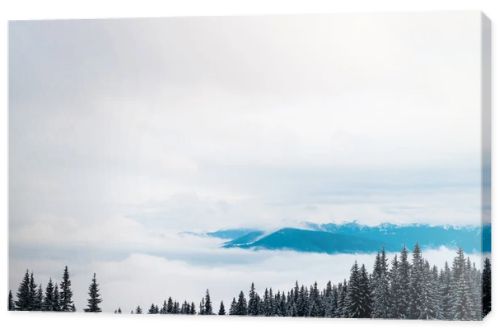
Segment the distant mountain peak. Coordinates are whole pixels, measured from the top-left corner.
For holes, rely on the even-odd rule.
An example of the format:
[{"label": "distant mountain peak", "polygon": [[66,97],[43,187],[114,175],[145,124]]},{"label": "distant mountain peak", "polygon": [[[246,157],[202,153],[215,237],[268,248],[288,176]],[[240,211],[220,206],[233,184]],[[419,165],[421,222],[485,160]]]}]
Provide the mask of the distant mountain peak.
[{"label": "distant mountain peak", "polygon": [[309,222],[303,222],[300,227],[284,227],[271,232],[266,232],[256,229],[235,229],[210,232],[206,235],[228,240],[221,245],[226,248],[238,247],[251,249],[292,250],[301,252],[338,253],[377,252],[382,246],[388,251],[399,251],[404,245],[411,247],[418,242],[422,248],[438,248],[442,246],[453,248],[461,247],[467,252],[491,251],[491,244],[486,236],[491,233],[491,226],[455,226],[445,225],[435,226],[424,224],[415,224],[399,225],[387,222],[374,226],[362,225],[355,221],[339,224],[332,223],[320,224]]}]

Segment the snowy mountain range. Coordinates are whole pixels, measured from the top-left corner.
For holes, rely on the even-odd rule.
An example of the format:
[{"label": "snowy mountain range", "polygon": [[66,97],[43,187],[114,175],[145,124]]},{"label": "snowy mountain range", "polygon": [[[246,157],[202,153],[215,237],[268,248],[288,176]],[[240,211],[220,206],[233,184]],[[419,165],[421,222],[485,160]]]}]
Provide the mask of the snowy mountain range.
[{"label": "snowy mountain range", "polygon": [[343,253],[363,253],[376,252],[383,247],[388,251],[398,251],[405,245],[410,249],[418,242],[423,249],[432,249],[441,247],[456,248],[461,247],[466,252],[491,252],[490,238],[491,234],[491,225],[477,226],[455,226],[447,225],[435,226],[422,224],[399,225],[387,223],[375,226],[362,225],[355,222],[340,224],[329,223],[325,224],[319,224],[306,222],[300,227],[287,227],[269,232],[257,229],[229,229],[210,232],[205,235],[225,240],[221,246],[225,248],[234,248],[280,250],[290,250],[302,252],[310,252],[334,254]]}]

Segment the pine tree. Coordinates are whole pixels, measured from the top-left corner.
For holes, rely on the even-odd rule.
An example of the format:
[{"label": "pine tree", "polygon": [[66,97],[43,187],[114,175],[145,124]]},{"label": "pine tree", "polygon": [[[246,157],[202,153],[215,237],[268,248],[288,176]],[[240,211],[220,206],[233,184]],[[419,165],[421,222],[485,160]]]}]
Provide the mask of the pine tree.
[{"label": "pine tree", "polygon": [[173,314],[173,301],[171,297],[168,298],[167,307],[167,313],[171,314],[172,312]]},{"label": "pine tree", "polygon": [[452,272],[453,284],[452,307],[452,318],[456,320],[468,320],[473,319],[474,314],[472,297],[466,274],[466,266],[464,254],[462,249],[459,249],[453,263]]},{"label": "pine tree", "polygon": [[247,309],[247,302],[245,297],[243,291],[240,291],[240,293],[238,297],[238,300],[236,304],[235,311],[236,312],[235,315],[247,315],[248,310]]},{"label": "pine tree", "polygon": [[54,311],[54,286],[52,281],[51,278],[50,278],[48,283],[46,287],[45,293],[42,306],[42,310],[45,311]]},{"label": "pine tree", "polygon": [[53,308],[52,306],[53,311],[57,311],[55,312],[61,311],[60,304],[60,296],[59,291],[58,284],[55,284],[54,287],[53,304]]},{"label": "pine tree", "polygon": [[410,299],[409,314],[409,318],[414,319],[421,319],[425,318],[424,314],[422,313],[425,307],[424,304],[424,291],[425,287],[424,276],[424,263],[421,255],[421,251],[419,246],[417,243],[414,248],[413,255],[412,264],[410,274]]},{"label": "pine tree", "polygon": [[248,315],[255,316],[259,315],[259,301],[258,294],[256,293],[254,284],[252,281],[251,287],[249,292],[248,309]]},{"label": "pine tree", "polygon": [[296,301],[297,309],[297,316],[302,317],[308,316],[309,312],[308,297],[308,291],[302,284],[298,294],[297,303]]},{"label": "pine tree", "polygon": [[314,282],[314,285],[310,288],[309,303],[309,316],[312,317],[323,317],[324,315],[324,310],[322,306],[322,303],[320,299],[320,294],[318,289],[317,282]]},{"label": "pine tree", "polygon": [[157,307],[153,304],[152,303],[148,311],[148,314],[154,314],[158,313],[157,311]]},{"label": "pine tree", "polygon": [[439,275],[437,267],[434,265],[431,270],[429,289],[429,301],[430,303],[429,308],[431,311],[431,318],[436,319],[443,319],[443,315],[441,307],[440,287],[439,280]]},{"label": "pine tree", "polygon": [[332,317],[332,308],[333,290],[332,286],[331,281],[328,281],[326,285],[325,289],[323,293],[322,303],[322,307],[324,311],[324,316],[327,317]]},{"label": "pine tree", "polygon": [[364,274],[362,275],[357,263],[356,261],[351,269],[351,273],[347,287],[347,294],[345,298],[345,311],[346,317],[353,318],[364,318],[370,316],[369,307],[369,302],[367,299],[369,295],[369,287],[368,278],[365,270],[363,265],[363,269]]},{"label": "pine tree", "polygon": [[287,296],[286,309],[286,314],[287,316],[296,317],[298,313],[297,312],[297,302],[296,304],[298,294],[295,293],[295,287],[292,291],[288,292]]},{"label": "pine tree", "polygon": [[88,305],[86,309],[85,308],[85,312],[101,312],[99,305],[102,301],[100,297],[98,284],[96,281],[96,275],[94,272],[93,276],[92,281],[89,287],[89,293],[88,291],[89,297],[87,301],[88,301]]},{"label": "pine tree", "polygon": [[271,314],[271,305],[270,301],[269,292],[267,288],[266,287],[264,294],[262,302],[262,314],[265,316],[270,316]]},{"label": "pine tree", "polygon": [[482,316],[485,317],[491,310],[491,264],[490,259],[486,257],[484,261],[482,277]]},{"label": "pine tree", "polygon": [[32,305],[31,295],[30,290],[30,277],[29,272],[27,269],[26,272],[22,281],[19,286],[17,294],[17,301],[15,302],[16,308],[17,310],[22,311],[27,311],[31,309]]},{"label": "pine tree", "polygon": [[15,309],[15,304],[13,298],[12,292],[13,291],[9,290],[8,301],[8,310],[10,311],[14,311]]},{"label": "pine tree", "polygon": [[200,302],[199,309],[199,314],[201,315],[205,315],[205,299],[204,296]]},{"label": "pine tree", "polygon": [[60,301],[61,311],[65,312],[69,312],[71,311],[71,307],[73,303],[72,298],[73,294],[71,288],[71,281],[70,281],[68,268],[69,267],[65,266],[62,280],[60,284]]},{"label": "pine tree", "polygon": [[220,306],[218,313],[218,315],[226,315],[225,309],[223,301],[221,301]]},{"label": "pine tree", "polygon": [[168,301],[164,300],[162,307],[160,311],[160,314],[167,314],[167,302]]},{"label": "pine tree", "polygon": [[361,302],[360,303],[363,307],[362,311],[360,314],[360,318],[367,318],[371,317],[372,311],[372,303],[373,305],[370,286],[370,281],[364,264],[360,267],[359,286],[359,290]]},{"label": "pine tree", "polygon": [[398,318],[408,318],[409,316],[411,296],[410,282],[411,266],[408,260],[408,252],[405,245],[401,251],[399,264],[398,271],[398,285],[396,293],[398,297],[398,306],[395,317]]},{"label": "pine tree", "polygon": [[[482,279],[481,272],[476,268],[475,263],[470,267],[469,265],[469,282],[472,293],[473,302],[474,310],[474,320],[482,320]],[[468,259],[469,264],[471,259]]]},{"label": "pine tree", "polygon": [[346,280],[344,280],[344,282],[339,284],[338,291],[338,307],[337,305],[335,316],[339,318],[347,317],[348,315],[347,302],[347,296],[348,288]]},{"label": "pine tree", "polygon": [[390,292],[389,298],[391,306],[390,307],[390,318],[399,318],[400,316],[399,311],[401,308],[399,296],[398,294],[400,290],[399,267],[399,263],[397,255],[395,255],[391,263],[391,268],[389,272],[389,283],[390,289],[389,294]]},{"label": "pine tree", "polygon": [[143,312],[141,307],[139,306],[137,306],[135,312],[135,314],[142,314]]},{"label": "pine tree", "polygon": [[34,298],[33,310],[37,311],[41,311],[43,308],[43,289],[41,284],[39,285]]},{"label": "pine tree", "polygon": [[29,310],[31,311],[35,310],[36,307],[35,302],[37,291],[37,286],[34,279],[34,275],[32,271],[30,275],[29,290],[29,305],[30,303]]},{"label": "pine tree", "polygon": [[431,271],[429,263],[426,261],[424,261],[423,268],[423,288],[422,293],[420,297],[421,301],[421,305],[419,317],[421,319],[437,319],[440,313],[439,308],[438,290],[436,284],[438,279],[437,274],[437,268]]},{"label": "pine tree", "polygon": [[448,262],[445,262],[444,270],[441,271],[439,277],[439,289],[440,303],[441,315],[443,319],[452,319],[452,297],[451,299],[452,291],[452,278],[451,271],[449,267]]},{"label": "pine tree", "polygon": [[237,310],[237,303],[235,298],[233,298],[233,299],[230,306],[229,315],[238,315],[236,314]]},{"label": "pine tree", "polygon": [[373,280],[372,285],[373,295],[372,316],[376,318],[389,318],[391,315],[391,308],[390,295],[388,274],[386,254],[384,249],[382,249],[381,253],[377,254],[377,256],[373,274],[372,276]]},{"label": "pine tree", "polygon": [[275,315],[280,316],[286,316],[286,299],[283,292],[282,294],[279,290],[278,293],[276,295],[276,310]]},{"label": "pine tree", "polygon": [[213,312],[212,305],[209,293],[209,291],[207,288],[205,298],[204,311],[206,315],[213,315]]}]

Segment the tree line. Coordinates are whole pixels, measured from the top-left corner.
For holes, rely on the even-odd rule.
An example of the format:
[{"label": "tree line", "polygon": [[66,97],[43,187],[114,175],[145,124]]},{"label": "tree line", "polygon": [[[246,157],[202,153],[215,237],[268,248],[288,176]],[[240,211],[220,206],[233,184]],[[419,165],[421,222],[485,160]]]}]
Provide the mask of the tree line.
[{"label": "tree line", "polygon": [[[76,312],[76,308],[72,299],[73,295],[68,267],[66,265],[63,272],[61,283],[54,282],[50,279],[44,291],[41,284],[36,285],[33,272],[26,271],[24,277],[19,285],[15,301],[11,290],[9,291],[8,300],[8,311],[42,311],[65,312]],[[96,274],[94,273],[89,289],[89,296],[87,308],[84,309],[85,312],[101,312],[99,305],[102,301],[100,297],[99,288],[96,279]]]},{"label": "tree line", "polygon": [[229,315],[272,316],[355,318],[421,319],[464,320],[479,320],[491,311],[491,264],[489,259],[485,257],[483,271],[477,269],[470,259],[465,257],[462,249],[458,250],[451,267],[446,263],[440,271],[436,266],[431,266],[423,257],[418,243],[414,248],[410,260],[407,248],[403,248],[400,254],[388,259],[384,250],[377,253],[373,270],[369,273],[365,266],[355,262],[352,266],[349,279],[335,285],[330,282],[321,290],[316,283],[309,287],[296,283],[294,287],[288,291],[278,291],[274,294],[271,288],[266,288],[262,296],[257,293],[253,282],[248,293],[248,301],[243,291],[231,301]]},{"label": "tree line", "polygon": [[[491,311],[491,264],[489,259],[485,258],[482,271],[475,266],[469,258],[465,258],[463,250],[459,248],[450,268],[447,261],[442,269],[430,265],[422,256],[421,249],[417,243],[410,255],[405,246],[400,253],[389,259],[383,249],[377,253],[373,270],[369,273],[364,264],[353,263],[349,278],[335,285],[329,281],[324,288],[319,288],[316,282],[309,287],[296,283],[290,290],[273,292],[273,288],[266,288],[260,296],[252,282],[247,297],[243,291],[233,298],[228,311],[221,300],[217,313],[213,308],[209,289],[201,300],[197,310],[194,302],[185,301],[181,303],[169,297],[163,303],[161,307],[153,303],[148,309],[147,314],[226,315],[253,316],[325,317],[338,318],[374,318],[468,320],[479,320]],[[19,286],[15,302],[11,290],[9,294],[9,310],[30,311],[53,311],[72,312],[76,311],[72,298],[71,283],[67,266],[65,266],[61,283],[57,284],[50,279],[44,293],[41,285],[36,286],[32,272],[26,271],[23,279]],[[88,292],[87,306],[84,312],[101,312],[99,305],[102,301],[94,272]],[[145,313],[139,305],[129,313],[141,314]],[[114,313],[122,313],[120,306]]]}]

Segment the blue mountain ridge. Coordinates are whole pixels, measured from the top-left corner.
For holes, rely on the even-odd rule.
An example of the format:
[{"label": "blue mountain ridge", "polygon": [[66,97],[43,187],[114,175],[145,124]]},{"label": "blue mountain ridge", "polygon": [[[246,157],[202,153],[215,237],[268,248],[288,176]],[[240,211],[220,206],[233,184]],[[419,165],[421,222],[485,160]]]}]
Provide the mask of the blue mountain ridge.
[{"label": "blue mountain ridge", "polygon": [[491,252],[491,225],[477,226],[455,226],[445,225],[435,226],[422,224],[399,225],[387,223],[375,226],[367,226],[352,222],[353,223],[338,224],[330,223],[326,224],[304,223],[304,228],[296,228],[286,227],[270,233],[255,229],[243,229],[223,230],[206,233],[210,236],[228,240],[221,245],[225,248],[241,248],[259,250],[263,249],[274,250],[291,250],[301,252],[311,252],[332,254],[345,253],[362,253],[375,252],[383,248],[387,251],[399,251],[404,246],[411,248],[418,242],[423,249],[433,249],[443,246],[454,249],[460,247],[466,252]]}]

